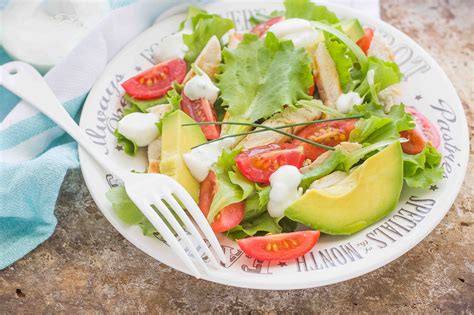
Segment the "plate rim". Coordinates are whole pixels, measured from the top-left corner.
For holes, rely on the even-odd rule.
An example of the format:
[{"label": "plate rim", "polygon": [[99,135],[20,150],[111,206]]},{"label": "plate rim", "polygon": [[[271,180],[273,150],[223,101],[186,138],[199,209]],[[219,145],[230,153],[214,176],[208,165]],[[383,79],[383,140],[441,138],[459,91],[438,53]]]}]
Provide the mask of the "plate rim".
[{"label": "plate rim", "polygon": [[[455,189],[437,205],[443,213],[424,222],[425,228],[418,230],[416,234],[409,235],[404,241],[393,245],[390,251],[381,257],[374,259],[370,257],[366,260],[362,260],[352,263],[351,271],[335,275],[322,280],[315,277],[315,272],[302,273],[297,277],[294,273],[278,275],[278,279],[257,277],[229,277],[232,273],[219,272],[212,276],[206,275],[202,279],[222,284],[245,288],[272,290],[280,290],[313,288],[337,283],[355,278],[378,269],[391,263],[420,243],[434,230],[449,211],[458,195],[464,181],[469,159],[469,131],[467,127],[467,118],[461,101],[451,81],[442,68],[426,50],[402,31],[384,21],[367,15],[349,7],[325,2],[329,8],[334,8],[341,13],[354,16],[362,19],[367,23],[383,29],[388,29],[392,35],[405,41],[411,46],[416,47],[419,53],[433,66],[435,71],[439,73],[441,79],[447,83],[446,87],[453,96],[456,103],[452,106],[459,107],[463,115],[460,116],[461,133],[465,133],[466,137],[463,138],[463,147],[468,149],[458,158],[462,166],[459,171],[463,175],[454,179]],[[95,163],[80,146],[79,148],[79,157],[81,170],[87,187],[100,211],[121,235],[144,253],[174,269],[190,274],[185,268],[162,261],[146,250],[144,245],[133,238],[116,223],[114,218],[104,210],[101,200],[104,196],[100,196],[93,188],[95,178],[92,178],[92,172],[86,171]],[[151,25],[148,29],[138,35],[121,49],[108,63],[112,62],[125,54],[128,48],[139,42],[146,32],[150,32],[155,25]],[[211,6],[223,6],[231,4],[240,5],[248,4],[252,1],[244,0],[233,0],[235,1],[216,2],[203,6],[205,8]],[[84,109],[91,98],[92,93],[97,87],[97,82],[103,81],[107,66],[92,88],[84,104]],[[282,5],[281,1],[266,1],[265,4],[274,5]],[[158,24],[177,16],[174,14],[163,19],[159,19]],[[84,124],[85,111],[82,110],[80,120],[80,126]],[[296,278],[302,278],[297,282],[293,282]]]}]

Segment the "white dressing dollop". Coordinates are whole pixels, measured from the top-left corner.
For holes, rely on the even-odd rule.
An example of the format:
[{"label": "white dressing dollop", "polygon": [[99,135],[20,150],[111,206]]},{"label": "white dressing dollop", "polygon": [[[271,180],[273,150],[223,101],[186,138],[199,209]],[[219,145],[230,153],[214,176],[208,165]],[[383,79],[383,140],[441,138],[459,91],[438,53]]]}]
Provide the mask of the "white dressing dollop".
[{"label": "white dressing dollop", "polygon": [[354,105],[358,105],[362,104],[363,100],[357,92],[347,92],[349,93],[344,93],[339,96],[336,102],[336,109],[342,113],[347,113],[351,111]]},{"label": "white dressing dollop", "polygon": [[206,98],[212,105],[216,100],[219,93],[219,88],[215,86],[212,81],[206,73],[197,67],[199,73],[195,73],[197,74],[185,84],[184,89],[184,93],[189,99],[193,100],[197,100],[201,98]]},{"label": "white dressing dollop", "polygon": [[273,33],[280,39],[292,40],[293,43],[296,48],[303,48],[311,50],[311,49],[315,48],[318,42],[324,39],[322,33],[314,28],[308,20],[297,18],[290,18],[292,19],[287,19],[271,26],[268,31]]},{"label": "white dressing dollop", "polygon": [[122,118],[118,123],[118,132],[124,136],[128,139],[132,141],[140,147],[146,146],[150,144],[158,135],[158,130],[156,124],[159,121],[157,117],[154,113],[142,113],[136,112],[127,115]]},{"label": "white dressing dollop", "polygon": [[170,59],[179,58],[184,58],[185,54],[190,49],[186,46],[183,41],[183,32],[179,32],[174,34],[164,37],[156,49],[154,53],[154,58],[155,62],[160,63],[166,61]]},{"label": "white dressing dollop", "polygon": [[301,181],[302,175],[296,166],[289,165],[282,166],[270,176],[270,182],[271,188],[269,196],[268,209],[270,216],[276,218],[284,216],[284,211],[295,201],[302,196],[302,189],[298,187]]},{"label": "white dressing dollop", "polygon": [[195,179],[200,182],[204,181],[214,163],[216,163],[219,156],[220,156],[223,149],[230,147],[234,144],[235,140],[232,138],[227,138],[222,140],[211,143],[192,149],[190,152],[183,154],[183,158],[188,168]]}]

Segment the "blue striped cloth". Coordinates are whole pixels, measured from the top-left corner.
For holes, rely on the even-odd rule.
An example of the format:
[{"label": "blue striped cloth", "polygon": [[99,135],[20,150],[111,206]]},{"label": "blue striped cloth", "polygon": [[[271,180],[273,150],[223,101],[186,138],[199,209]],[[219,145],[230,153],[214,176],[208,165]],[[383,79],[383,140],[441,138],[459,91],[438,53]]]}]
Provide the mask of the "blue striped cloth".
[{"label": "blue striped cloth", "polygon": [[[33,110],[25,103],[0,86],[0,265],[0,269],[5,268],[31,251],[53,234],[57,222],[54,210],[60,186],[68,169],[78,167],[77,144],[44,115]],[[74,50],[69,56],[45,75],[46,80],[70,114],[77,119],[88,91],[106,66],[106,62],[130,40],[147,28],[159,14],[173,6],[188,1],[156,0],[144,0],[128,5],[132,0],[110,0],[114,11],[105,18]],[[0,65],[11,60],[0,47]],[[0,0],[0,11],[5,7],[7,1]],[[105,36],[111,32],[118,36]]]}]

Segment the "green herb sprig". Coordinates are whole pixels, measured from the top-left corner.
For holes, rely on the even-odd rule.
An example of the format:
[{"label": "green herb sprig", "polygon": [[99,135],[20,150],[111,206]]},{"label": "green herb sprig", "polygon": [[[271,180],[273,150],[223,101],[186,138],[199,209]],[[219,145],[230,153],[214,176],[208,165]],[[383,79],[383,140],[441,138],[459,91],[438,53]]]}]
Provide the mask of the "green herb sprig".
[{"label": "green herb sprig", "polygon": [[252,131],[228,135],[221,137],[193,147],[193,149],[201,146],[207,144],[223,140],[223,139],[243,136],[267,131],[271,131],[282,134],[291,138],[296,139],[309,144],[329,150],[334,150],[334,148],[329,146],[312,141],[295,135],[290,133],[285,132],[278,129],[283,129],[291,127],[302,126],[318,123],[325,122],[344,120],[359,118],[363,117],[363,115],[355,115],[353,116],[332,118],[299,123],[290,124],[274,127],[267,126],[253,123],[233,122],[198,122],[194,123],[184,124],[181,126],[206,125],[222,125],[226,124],[231,125],[236,125],[249,126],[262,129]]}]

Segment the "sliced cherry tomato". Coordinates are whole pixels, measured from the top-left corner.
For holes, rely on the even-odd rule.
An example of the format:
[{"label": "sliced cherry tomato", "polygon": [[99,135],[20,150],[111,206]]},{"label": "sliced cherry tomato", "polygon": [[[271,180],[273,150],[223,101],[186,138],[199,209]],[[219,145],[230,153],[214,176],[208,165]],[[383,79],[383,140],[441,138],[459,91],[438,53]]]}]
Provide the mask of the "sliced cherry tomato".
[{"label": "sliced cherry tomato", "polygon": [[367,55],[369,49],[374,35],[374,31],[370,28],[365,28],[364,30],[365,32],[363,37],[357,41],[357,45],[361,48],[366,55]]},{"label": "sliced cherry tomato", "polygon": [[310,88],[308,92],[308,95],[313,96],[314,94],[315,88],[315,84],[313,84]]},{"label": "sliced cherry tomato", "polygon": [[[214,219],[211,225],[214,232],[218,233],[227,231],[236,226],[241,222],[244,216],[244,202],[238,202],[240,203],[235,203],[223,208]],[[199,207],[205,216],[207,217],[212,201],[217,190],[217,181],[215,173],[211,171],[201,185],[200,191],[199,202]]]},{"label": "sliced cherry tomato", "polygon": [[182,84],[186,73],[186,62],[182,59],[176,58],[156,65],[150,69],[146,70],[124,82],[122,86],[127,93],[134,98],[143,100],[160,98],[166,94],[172,87],[172,83],[175,81]]},{"label": "sliced cherry tomato", "polygon": [[400,133],[401,137],[408,139],[408,142],[406,142],[402,143],[402,148],[405,153],[414,155],[419,153],[423,151],[426,142],[420,132],[419,132],[415,129],[411,130],[404,131]]},{"label": "sliced cherry tomato", "polygon": [[271,174],[277,170],[280,166],[287,165],[292,165],[298,168],[302,168],[304,161],[304,154],[303,147],[289,144],[270,144],[265,146],[255,147],[241,153],[236,158],[236,164],[241,173],[248,179],[254,182],[268,184]]},{"label": "sliced cherry tomato", "polygon": [[251,237],[243,239],[237,240],[239,247],[249,256],[262,260],[267,260],[271,261],[276,260],[287,260],[296,258],[302,256],[311,250],[317,242],[320,235],[320,231],[300,231],[298,232],[286,233],[271,235]]},{"label": "sliced cherry tomato", "polygon": [[438,148],[440,144],[440,137],[438,132],[434,125],[428,120],[428,118],[411,106],[406,106],[405,111],[411,114],[416,124],[416,128],[424,137],[425,141],[430,141],[434,147]]},{"label": "sliced cherry tomato", "polygon": [[[327,122],[316,123],[306,127],[297,133],[298,136],[312,141],[318,143],[333,147],[344,141],[348,141],[350,133],[355,127],[357,119],[350,119],[348,120],[333,121]],[[328,150],[295,139],[291,142],[296,145],[300,145],[304,147],[305,159],[315,160],[320,155]]]},{"label": "sliced cherry tomato", "polygon": [[262,37],[268,30],[271,26],[284,20],[285,19],[283,16],[279,16],[271,19],[254,27],[251,31],[251,33],[255,34],[260,37]]},{"label": "sliced cherry tomato", "polygon": [[[213,122],[217,121],[217,116],[214,108],[207,99],[203,98],[193,101],[187,97],[183,92],[182,94],[181,109],[193,119],[198,122]],[[200,125],[201,129],[208,140],[217,139],[220,135],[220,125]]]}]

